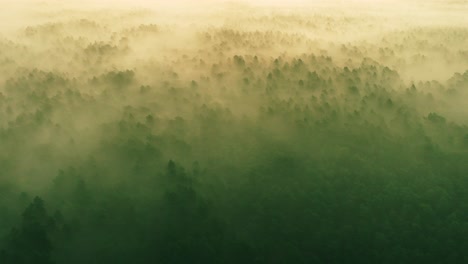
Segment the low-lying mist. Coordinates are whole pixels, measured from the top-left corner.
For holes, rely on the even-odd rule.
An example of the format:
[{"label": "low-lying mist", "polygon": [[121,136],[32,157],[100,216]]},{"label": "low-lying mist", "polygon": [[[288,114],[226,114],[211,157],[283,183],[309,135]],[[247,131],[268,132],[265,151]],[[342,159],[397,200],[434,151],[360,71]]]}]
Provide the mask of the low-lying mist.
[{"label": "low-lying mist", "polygon": [[213,1],[58,1],[6,0],[0,13],[0,263],[425,263],[466,263],[468,259],[468,187],[468,26],[466,1]]}]

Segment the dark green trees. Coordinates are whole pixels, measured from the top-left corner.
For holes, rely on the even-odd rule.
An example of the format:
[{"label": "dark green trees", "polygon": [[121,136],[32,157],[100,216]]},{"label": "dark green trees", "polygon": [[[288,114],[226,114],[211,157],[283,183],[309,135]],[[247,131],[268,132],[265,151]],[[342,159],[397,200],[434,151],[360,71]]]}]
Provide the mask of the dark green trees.
[{"label": "dark green trees", "polygon": [[167,166],[168,187],[161,204],[160,217],[160,224],[161,231],[158,245],[160,263],[222,263],[223,233],[223,228],[220,221],[213,213],[208,203],[202,196],[197,193],[193,181],[185,172],[183,168],[178,166],[171,159]]},{"label": "dark green trees", "polygon": [[22,222],[19,228],[14,228],[9,235],[6,243],[5,250],[1,252],[1,257],[5,264],[53,264],[51,253],[53,248],[49,235],[51,231],[55,228],[54,220],[49,216],[44,206],[42,198],[36,197],[31,204],[27,207],[22,216]]}]

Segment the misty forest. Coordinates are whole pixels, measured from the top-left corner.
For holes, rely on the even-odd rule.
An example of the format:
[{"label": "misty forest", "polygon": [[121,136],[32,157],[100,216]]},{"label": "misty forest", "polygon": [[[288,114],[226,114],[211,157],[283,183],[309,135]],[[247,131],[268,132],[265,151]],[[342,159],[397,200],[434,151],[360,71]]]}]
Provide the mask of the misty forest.
[{"label": "misty forest", "polygon": [[459,0],[443,1],[434,0],[272,1],[113,1],[4,0],[0,15],[0,264],[163,263],[325,263],[468,263],[468,2]]}]

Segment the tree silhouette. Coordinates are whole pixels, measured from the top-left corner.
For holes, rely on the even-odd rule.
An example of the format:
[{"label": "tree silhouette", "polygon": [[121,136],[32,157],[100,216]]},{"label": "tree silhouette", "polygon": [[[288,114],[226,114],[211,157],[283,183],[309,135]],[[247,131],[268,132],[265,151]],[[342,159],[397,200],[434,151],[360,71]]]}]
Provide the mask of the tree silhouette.
[{"label": "tree silhouette", "polygon": [[54,228],[54,222],[48,215],[42,199],[38,197],[36,197],[31,204],[27,207],[22,216],[22,223],[20,229],[13,228],[7,240],[6,250],[2,254],[2,263],[10,264],[52,264],[53,262],[51,256],[52,248],[52,244],[47,233]]}]

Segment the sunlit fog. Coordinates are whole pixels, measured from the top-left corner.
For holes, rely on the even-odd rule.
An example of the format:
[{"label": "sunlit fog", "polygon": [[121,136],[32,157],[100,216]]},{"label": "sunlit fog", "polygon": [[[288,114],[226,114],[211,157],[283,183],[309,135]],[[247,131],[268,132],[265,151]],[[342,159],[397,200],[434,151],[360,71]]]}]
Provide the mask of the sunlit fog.
[{"label": "sunlit fog", "polygon": [[468,263],[468,1],[368,0],[312,0],[266,1],[179,0],[167,1],[135,0],[70,1],[54,0],[3,0],[0,10],[0,264],[165,263],[279,263]]}]

